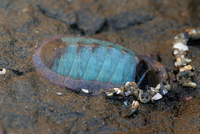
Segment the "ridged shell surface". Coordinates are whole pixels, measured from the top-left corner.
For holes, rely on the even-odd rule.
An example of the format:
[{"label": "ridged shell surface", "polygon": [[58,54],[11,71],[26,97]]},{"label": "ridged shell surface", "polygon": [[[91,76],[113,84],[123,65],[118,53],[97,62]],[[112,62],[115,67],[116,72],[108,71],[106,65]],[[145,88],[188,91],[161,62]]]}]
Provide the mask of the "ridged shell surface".
[{"label": "ridged shell surface", "polygon": [[[122,85],[129,81],[135,81],[135,75],[136,71],[135,62],[135,53],[121,46],[107,41],[103,41],[91,38],[76,37],[72,37],[64,35],[55,36],[43,42],[43,44],[38,48],[33,56],[33,61],[35,66],[39,73],[43,75],[44,77],[57,84],[63,86],[74,89],[70,84],[77,84],[83,88],[89,88],[91,91],[91,88],[102,88],[97,84],[99,83],[102,85],[110,85],[112,86],[107,86],[108,88]],[[66,86],[60,82],[55,82],[59,79],[66,83]],[[66,82],[62,79],[68,79],[72,82]],[[79,83],[86,83],[86,87],[82,84]],[[75,85],[74,88],[79,88]],[[52,72],[54,74],[48,74]],[[55,77],[53,78],[47,78],[49,77]]]}]

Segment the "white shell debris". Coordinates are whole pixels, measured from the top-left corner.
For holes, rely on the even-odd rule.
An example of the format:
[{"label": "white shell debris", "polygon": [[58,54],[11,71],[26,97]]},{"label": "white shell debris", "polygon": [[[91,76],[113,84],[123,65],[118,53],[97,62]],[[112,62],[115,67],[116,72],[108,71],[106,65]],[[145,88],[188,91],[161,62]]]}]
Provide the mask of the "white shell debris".
[{"label": "white shell debris", "polygon": [[128,103],[127,101],[126,101],[124,101],[124,105],[126,105],[127,107]]},{"label": "white shell debris", "polygon": [[168,90],[164,89],[163,91],[163,95],[167,94],[168,92]]},{"label": "white shell debris", "polygon": [[[118,95],[119,97],[132,96],[136,97],[139,100],[143,103],[145,103],[150,102],[148,101],[152,100],[153,95],[154,97],[157,93],[161,94],[159,93],[160,91],[161,85],[159,84],[154,88],[155,87],[150,87],[151,90],[144,91],[138,88],[138,85],[134,82],[127,82],[124,87],[118,88],[113,88],[106,91],[105,90],[106,95],[110,97],[111,96]],[[166,84],[163,91],[163,94],[166,94],[170,89],[170,85],[168,84]],[[155,100],[154,98],[153,100]]]},{"label": "white shell debris", "polygon": [[0,72],[0,74],[6,74],[6,69],[4,67]]},{"label": "white shell debris", "polygon": [[167,83],[164,87],[163,91],[163,95],[167,94],[170,89],[170,85],[168,84]]},{"label": "white shell debris", "polygon": [[57,95],[61,96],[63,94],[61,92],[57,92]]},{"label": "white shell debris", "polygon": [[180,55],[182,56],[178,57],[175,63],[176,68],[177,67],[181,67],[179,66],[185,65],[190,62],[191,62],[191,59],[185,58],[185,55]]},{"label": "white shell debris", "polygon": [[159,93],[158,93],[152,97],[151,100],[153,101],[158,100],[162,98],[162,95]]},{"label": "white shell debris", "polygon": [[178,42],[174,44],[173,47],[175,49],[179,49],[181,51],[188,51],[189,50],[188,46],[182,43],[182,42]]},{"label": "white shell debris", "polygon": [[[154,96],[158,93],[160,92],[161,85],[159,83],[155,88],[151,87],[151,95]],[[164,87],[163,92],[162,90],[163,94],[163,95],[167,94],[170,89],[170,85],[169,84],[165,84]]]},{"label": "white shell debris", "polygon": [[180,33],[180,34],[174,37],[173,45],[173,49],[174,49],[173,53],[176,59],[175,66],[179,69],[179,73],[177,75],[177,81],[183,86],[196,88],[197,84],[193,82],[195,80],[194,67],[190,66],[192,65],[188,65],[192,60],[187,58],[186,55],[187,55],[187,51],[189,51],[189,47],[187,45],[189,38],[192,38],[192,36],[199,36],[200,34],[200,29],[187,29],[186,32],[189,35],[187,36],[186,37],[184,33]]},{"label": "white shell debris", "polygon": [[192,61],[184,56],[186,56],[186,53],[189,49],[188,45],[187,47],[187,42],[188,40],[183,33],[180,34],[174,37],[175,40],[173,42],[173,47],[174,51],[173,53],[176,59],[175,66],[177,67],[181,67],[179,66],[185,65],[190,62]]},{"label": "white shell debris", "polygon": [[195,88],[197,87],[196,83],[189,81],[184,81],[182,84],[182,86],[190,87]]},{"label": "white shell debris", "polygon": [[89,93],[91,92],[87,89],[80,89],[85,93]]},{"label": "white shell debris", "polygon": [[125,116],[125,117],[129,117],[130,116],[134,113],[139,109],[139,102],[134,100],[131,105],[131,107],[127,112]]},{"label": "white shell debris", "polygon": [[190,71],[194,68],[190,65],[186,65],[188,66],[185,66],[179,69],[181,70],[178,71],[182,72],[180,71]]},{"label": "white shell debris", "polygon": [[113,96],[115,94],[111,92],[106,92],[106,95],[109,96]]},{"label": "white shell debris", "polygon": [[153,94],[159,93],[159,91],[161,87],[161,85],[159,83],[155,88],[151,87],[150,86],[152,93]]},{"label": "white shell debris", "polygon": [[195,36],[199,34],[200,34],[200,29],[189,29],[185,30],[190,34],[188,35],[194,35]]},{"label": "white shell debris", "polygon": [[132,94],[132,92],[131,91],[127,91],[126,93],[125,91],[125,96],[128,96]]},{"label": "white shell debris", "polygon": [[125,85],[125,87],[129,86],[130,84],[130,82],[127,82]]}]

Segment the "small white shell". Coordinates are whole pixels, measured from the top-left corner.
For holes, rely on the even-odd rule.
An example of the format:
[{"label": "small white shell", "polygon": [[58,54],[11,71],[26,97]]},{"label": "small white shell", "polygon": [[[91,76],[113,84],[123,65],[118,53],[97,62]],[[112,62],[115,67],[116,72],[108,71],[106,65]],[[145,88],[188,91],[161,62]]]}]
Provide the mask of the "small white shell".
[{"label": "small white shell", "polygon": [[128,105],[127,101],[124,101],[124,105],[128,106],[126,105]]},{"label": "small white shell", "polygon": [[188,87],[196,88],[197,87],[196,83],[189,81],[185,82],[181,85]]},{"label": "small white shell", "polygon": [[106,95],[109,96],[113,96],[114,93],[112,92],[106,92]]},{"label": "small white shell", "polygon": [[176,67],[181,65],[181,58],[177,58],[176,63],[175,61],[175,65]]},{"label": "small white shell", "polygon": [[86,89],[80,89],[85,93],[90,93],[90,91]]},{"label": "small white shell", "polygon": [[1,72],[0,70],[0,74],[6,74],[6,69],[4,67]]},{"label": "small white shell", "polygon": [[57,95],[61,96],[63,94],[61,92],[57,92]]},{"label": "small white shell", "polygon": [[169,91],[171,88],[169,84],[167,84],[163,87],[165,87],[165,89]]},{"label": "small white shell", "polygon": [[179,54],[179,51],[178,50],[174,50],[173,54],[175,55]]},{"label": "small white shell", "polygon": [[158,90],[162,87],[161,86],[159,83],[156,87],[157,91]]},{"label": "small white shell", "polygon": [[191,59],[185,58],[185,62],[188,63],[192,61]]},{"label": "small white shell", "polygon": [[116,93],[120,91],[120,89],[118,88],[113,88],[114,92]]},{"label": "small white shell", "polygon": [[188,46],[182,43],[183,42],[178,42],[176,43],[175,43],[173,47],[174,49],[178,49],[184,51],[188,51],[189,50]]},{"label": "small white shell", "polygon": [[162,97],[163,96],[159,93],[158,93],[151,98],[152,101],[161,99]]},{"label": "small white shell", "polygon": [[161,87],[161,85],[159,84],[154,88],[155,87],[150,87],[152,92],[154,93],[152,94],[154,94],[158,93]]},{"label": "small white shell", "polygon": [[168,92],[168,90],[164,89],[163,91],[163,95],[167,94]]},{"label": "small white shell", "polygon": [[195,29],[190,29],[189,32],[190,35],[194,34],[194,35],[198,34],[198,31]]},{"label": "small white shell", "polygon": [[180,71],[188,71],[192,70],[192,66],[190,65],[186,65],[188,66],[185,66],[181,68],[180,67]]},{"label": "small white shell", "polygon": [[127,82],[125,85],[125,87],[130,85],[130,82]]},{"label": "small white shell", "polygon": [[117,94],[121,94],[122,92],[123,91],[119,90],[115,93]]}]

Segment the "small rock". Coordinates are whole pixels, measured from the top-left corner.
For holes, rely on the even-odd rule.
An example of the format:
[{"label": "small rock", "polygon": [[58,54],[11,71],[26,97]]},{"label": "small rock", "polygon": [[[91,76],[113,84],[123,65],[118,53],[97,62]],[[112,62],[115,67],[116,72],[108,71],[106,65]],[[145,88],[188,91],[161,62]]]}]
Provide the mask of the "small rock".
[{"label": "small rock", "polygon": [[57,92],[57,95],[61,96],[63,94],[61,92]]},{"label": "small rock", "polygon": [[162,95],[159,93],[158,93],[152,97],[151,100],[153,101],[158,100],[162,98]]}]

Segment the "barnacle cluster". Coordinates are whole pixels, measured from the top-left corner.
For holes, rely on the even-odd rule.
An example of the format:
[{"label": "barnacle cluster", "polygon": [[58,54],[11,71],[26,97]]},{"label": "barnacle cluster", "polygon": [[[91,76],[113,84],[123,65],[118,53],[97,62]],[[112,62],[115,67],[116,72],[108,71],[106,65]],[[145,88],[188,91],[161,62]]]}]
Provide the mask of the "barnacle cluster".
[{"label": "barnacle cluster", "polygon": [[194,40],[199,38],[196,37],[200,36],[200,29],[187,29],[186,32],[178,34],[178,35],[174,37],[173,46],[173,53],[176,59],[175,65],[179,71],[177,75],[177,81],[183,86],[196,88],[196,83],[194,82],[195,78],[194,69],[195,68],[190,65],[189,64],[192,60],[188,58],[187,57],[187,52],[189,49],[189,47],[187,45],[189,41],[189,40],[194,39]]},{"label": "barnacle cluster", "polygon": [[[118,88],[112,88],[106,91],[105,92],[107,96],[111,96],[118,95],[119,97],[132,96],[136,97],[139,100],[143,103],[146,103],[150,101],[151,100],[152,102],[156,100],[158,100],[162,98],[162,94],[161,96],[160,91],[161,87],[159,83],[155,88],[153,87],[147,87],[146,91],[143,90],[138,88],[138,85],[134,82],[127,82],[124,87]],[[167,84],[164,89],[164,90],[166,94],[169,89],[170,91],[170,86]]]}]

